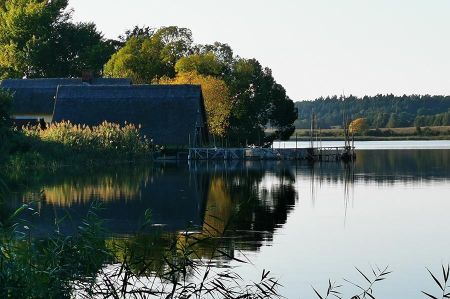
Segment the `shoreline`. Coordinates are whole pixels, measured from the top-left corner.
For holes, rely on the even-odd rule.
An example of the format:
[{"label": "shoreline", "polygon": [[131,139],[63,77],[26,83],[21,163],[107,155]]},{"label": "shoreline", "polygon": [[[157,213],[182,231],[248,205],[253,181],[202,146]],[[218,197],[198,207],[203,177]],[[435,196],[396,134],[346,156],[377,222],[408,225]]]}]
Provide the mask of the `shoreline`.
[{"label": "shoreline", "polygon": [[[367,136],[359,136],[355,137],[355,141],[443,141],[450,140],[450,136],[444,135],[446,136],[391,136],[387,137],[387,136],[383,137]],[[300,142],[310,141],[310,137],[304,137],[306,136],[298,137],[292,136],[288,141],[296,142],[296,140]],[[320,140],[325,141],[344,141],[344,137],[321,137]]]}]

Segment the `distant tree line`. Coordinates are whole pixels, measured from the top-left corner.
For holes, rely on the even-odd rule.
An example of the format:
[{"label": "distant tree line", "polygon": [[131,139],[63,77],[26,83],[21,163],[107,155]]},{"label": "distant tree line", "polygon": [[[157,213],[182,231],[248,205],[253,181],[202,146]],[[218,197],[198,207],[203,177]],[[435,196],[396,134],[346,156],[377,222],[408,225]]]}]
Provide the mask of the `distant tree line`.
[{"label": "distant tree line", "polygon": [[411,95],[397,96],[391,94],[387,95],[365,96],[361,98],[351,96],[343,98],[335,96],[324,98],[319,98],[313,101],[308,101],[296,102],[295,105],[298,110],[298,118],[295,123],[296,128],[310,128],[311,113],[314,111],[316,115],[318,127],[326,129],[343,125],[344,117],[350,120],[360,118],[365,118],[366,125],[370,128],[418,127],[429,126],[446,126],[450,125],[450,96]]},{"label": "distant tree line", "polygon": [[[231,144],[261,144],[277,138],[286,139],[294,132],[293,123],[297,117],[293,101],[288,97],[284,88],[276,82],[270,69],[261,65],[256,59],[245,59],[234,54],[230,46],[217,42],[211,45],[194,44],[191,30],[174,26],[155,29],[150,27],[136,27],[127,31],[116,40],[106,39],[93,23],[73,23],[71,19],[71,11],[67,10],[68,0],[0,0],[0,78],[80,77],[83,71],[90,71],[97,75],[112,77],[130,77],[136,83],[201,84],[204,90],[205,103],[210,131],[214,136]],[[269,125],[276,130],[269,136],[265,136],[264,129]]]}]

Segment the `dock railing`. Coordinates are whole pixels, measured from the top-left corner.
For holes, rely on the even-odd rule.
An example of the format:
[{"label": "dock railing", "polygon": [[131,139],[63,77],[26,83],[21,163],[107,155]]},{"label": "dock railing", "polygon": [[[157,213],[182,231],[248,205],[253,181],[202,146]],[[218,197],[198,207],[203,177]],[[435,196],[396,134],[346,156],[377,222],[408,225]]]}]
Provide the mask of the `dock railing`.
[{"label": "dock railing", "polygon": [[355,158],[354,147],[350,146],[344,146],[340,147],[327,147],[305,148],[265,148],[259,147],[237,148],[189,148],[188,160],[298,160],[321,161],[329,161],[352,160]]}]

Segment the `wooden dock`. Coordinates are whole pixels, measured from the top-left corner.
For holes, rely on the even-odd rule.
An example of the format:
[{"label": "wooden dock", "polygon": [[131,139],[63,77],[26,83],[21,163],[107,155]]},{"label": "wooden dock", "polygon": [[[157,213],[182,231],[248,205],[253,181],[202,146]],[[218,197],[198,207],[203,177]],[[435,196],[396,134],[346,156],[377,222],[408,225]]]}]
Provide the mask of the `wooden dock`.
[{"label": "wooden dock", "polygon": [[340,147],[328,147],[306,148],[285,148],[281,149],[254,147],[244,148],[189,148],[187,156],[187,160],[294,160],[317,161],[351,161],[355,159],[355,148],[351,146],[344,146]]}]

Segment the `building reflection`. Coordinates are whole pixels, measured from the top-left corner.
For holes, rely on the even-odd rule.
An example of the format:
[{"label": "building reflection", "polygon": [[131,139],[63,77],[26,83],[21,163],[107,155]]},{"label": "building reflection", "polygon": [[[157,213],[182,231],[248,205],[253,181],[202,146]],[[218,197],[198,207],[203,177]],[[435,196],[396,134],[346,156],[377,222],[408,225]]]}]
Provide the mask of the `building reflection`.
[{"label": "building reflection", "polygon": [[[184,248],[195,240],[196,251],[199,256],[212,259],[218,247],[232,258],[237,251],[257,251],[265,244],[270,244],[278,229],[284,226],[293,210],[298,207],[297,202],[308,195],[315,201],[316,190],[320,189],[322,184],[338,184],[344,186],[342,195],[345,212],[351,200],[352,186],[357,183],[391,184],[398,181],[411,182],[434,180],[448,180],[450,176],[450,151],[365,151],[359,152],[355,164],[329,163],[310,164],[275,161],[197,163],[189,165],[163,164],[153,165],[127,165],[91,170],[64,170],[32,177],[32,181],[19,187],[15,184],[16,197],[10,204],[17,207],[23,202],[36,201],[38,215],[27,216],[36,234],[44,236],[53,233],[57,221],[62,232],[73,233],[91,206],[92,202],[97,201],[102,203],[101,217],[107,220],[106,224],[114,239],[134,246],[154,257],[175,243],[177,248]],[[136,234],[144,220],[144,213],[148,210],[152,213],[151,221],[161,241],[155,237]],[[310,182],[310,191],[299,189],[299,181]]]}]

